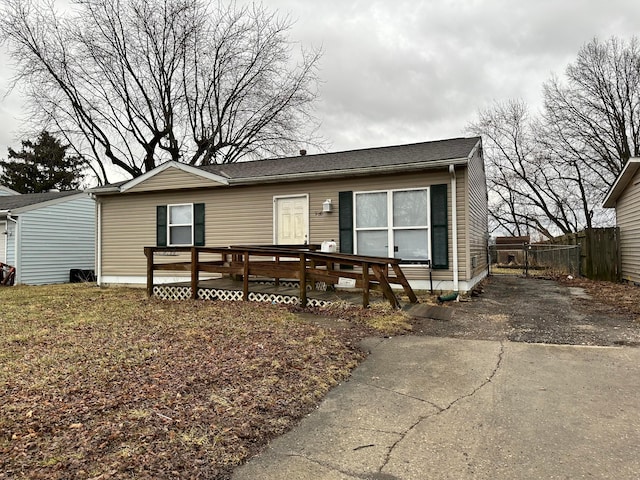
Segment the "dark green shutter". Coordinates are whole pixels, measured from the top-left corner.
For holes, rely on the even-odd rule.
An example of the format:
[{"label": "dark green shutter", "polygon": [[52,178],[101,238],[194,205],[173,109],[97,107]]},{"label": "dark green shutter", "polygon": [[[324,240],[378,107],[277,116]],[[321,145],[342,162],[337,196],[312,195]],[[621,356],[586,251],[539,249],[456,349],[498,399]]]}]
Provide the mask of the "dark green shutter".
[{"label": "dark green shutter", "polygon": [[156,216],[156,224],[157,228],[156,235],[156,242],[157,246],[167,246],[167,205],[160,205],[155,208],[157,209]]},{"label": "dark green shutter", "polygon": [[199,203],[194,205],[194,246],[205,246],[205,203]]},{"label": "dark green shutter", "polygon": [[447,196],[447,184],[435,185],[431,187],[431,219],[432,267],[435,269],[448,269],[448,219]]},{"label": "dark green shutter", "polygon": [[346,191],[342,192],[339,192],[339,236],[340,252],[344,253],[353,254],[354,250],[353,239],[353,193],[350,191]]}]

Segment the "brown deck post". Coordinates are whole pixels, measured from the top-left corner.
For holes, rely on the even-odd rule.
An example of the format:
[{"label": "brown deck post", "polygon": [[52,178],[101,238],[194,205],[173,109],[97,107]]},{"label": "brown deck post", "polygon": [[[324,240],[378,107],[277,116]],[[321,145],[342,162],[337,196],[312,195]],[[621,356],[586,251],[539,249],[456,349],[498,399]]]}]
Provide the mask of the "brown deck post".
[{"label": "brown deck post", "polygon": [[362,279],[363,285],[362,283],[363,295],[363,307],[365,308],[369,306],[370,300],[370,295],[369,272],[369,264],[366,262],[362,262]]},{"label": "brown deck post", "polygon": [[300,283],[299,281],[300,289],[300,301],[302,308],[306,307],[307,303],[306,278],[306,257],[305,253],[300,253],[299,258],[300,256],[300,267],[299,271]]},{"label": "brown deck post", "polygon": [[199,271],[199,267],[198,263],[199,259],[199,253],[197,247],[192,247],[191,250],[191,298],[195,301],[198,297],[198,289]]},{"label": "brown deck post", "polygon": [[[280,255],[275,255],[275,271],[278,272],[280,261]],[[274,276],[274,283],[275,287],[279,287],[280,283],[280,277],[276,276],[275,278]]]},{"label": "brown deck post", "polygon": [[[315,269],[316,267],[316,262],[314,258],[311,258],[310,261],[310,267],[311,269]],[[312,281],[311,289],[315,291],[316,289],[316,282],[314,281]]]},{"label": "brown deck post", "polygon": [[244,250],[243,255],[243,300],[248,302],[249,298],[249,252]]},{"label": "brown deck post", "polygon": [[153,295],[153,276],[154,278],[153,271],[153,247],[144,247],[144,253],[147,258],[147,284],[146,286],[147,296],[150,297]]}]

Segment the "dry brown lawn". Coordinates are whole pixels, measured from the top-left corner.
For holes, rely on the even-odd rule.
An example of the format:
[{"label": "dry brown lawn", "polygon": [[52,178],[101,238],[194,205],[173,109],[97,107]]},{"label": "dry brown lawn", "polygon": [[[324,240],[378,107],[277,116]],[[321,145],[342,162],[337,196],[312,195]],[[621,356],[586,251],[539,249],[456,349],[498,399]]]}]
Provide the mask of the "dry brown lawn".
[{"label": "dry brown lawn", "polygon": [[145,298],[143,290],[118,288],[102,289],[86,284],[0,288],[0,479],[99,479],[228,478],[230,471],[275,436],[284,432],[314,407],[330,388],[345,379],[364,356],[355,346],[357,340],[377,327],[390,334],[408,328],[402,316],[396,313],[341,309],[338,314],[356,320],[351,328],[339,329],[304,322],[285,307],[267,304],[189,301],[167,302]]}]

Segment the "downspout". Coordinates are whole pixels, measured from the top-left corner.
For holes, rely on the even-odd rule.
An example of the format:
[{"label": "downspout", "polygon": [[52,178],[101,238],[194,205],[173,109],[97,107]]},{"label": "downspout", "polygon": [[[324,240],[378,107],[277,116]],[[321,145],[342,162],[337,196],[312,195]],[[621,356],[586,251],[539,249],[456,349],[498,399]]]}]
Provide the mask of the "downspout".
[{"label": "downspout", "polygon": [[102,286],[102,212],[101,203],[98,197],[93,194],[90,194],[91,198],[93,198],[96,203],[96,241],[95,246],[96,250],[95,255],[96,283],[98,287]]},{"label": "downspout", "polygon": [[[4,247],[4,260],[6,263],[8,253],[9,235],[9,226],[6,222],[5,231],[1,233],[6,235]],[[6,214],[7,221],[8,223],[9,219],[10,212],[8,211],[4,212],[2,212]]]},{"label": "downspout", "polygon": [[458,249],[457,220],[457,180],[454,164],[449,164],[449,171],[451,178],[451,192],[452,214],[452,234],[453,264],[453,289],[456,296],[456,302],[459,297],[459,278]]},{"label": "downspout", "polygon": [[[21,274],[21,265],[19,265],[18,245],[19,233],[19,226],[18,219],[12,216],[10,212],[7,212],[7,220],[15,223],[14,239],[13,243],[14,251],[14,261],[15,265],[13,265],[16,269],[15,275],[15,279],[14,283],[19,285]],[[8,249],[8,237],[5,243],[5,260],[7,259]],[[8,225],[7,228],[8,231]]]}]

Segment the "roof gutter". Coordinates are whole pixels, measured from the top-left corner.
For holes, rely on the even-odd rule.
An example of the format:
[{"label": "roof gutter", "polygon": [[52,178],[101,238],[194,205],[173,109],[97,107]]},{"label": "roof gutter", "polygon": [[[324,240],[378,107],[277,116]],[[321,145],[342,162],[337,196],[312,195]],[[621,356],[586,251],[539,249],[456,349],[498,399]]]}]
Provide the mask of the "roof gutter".
[{"label": "roof gutter", "polygon": [[111,186],[109,187],[97,187],[90,189],[87,190],[88,193],[92,195],[96,195],[114,193],[120,193],[121,191],[120,186]]}]

